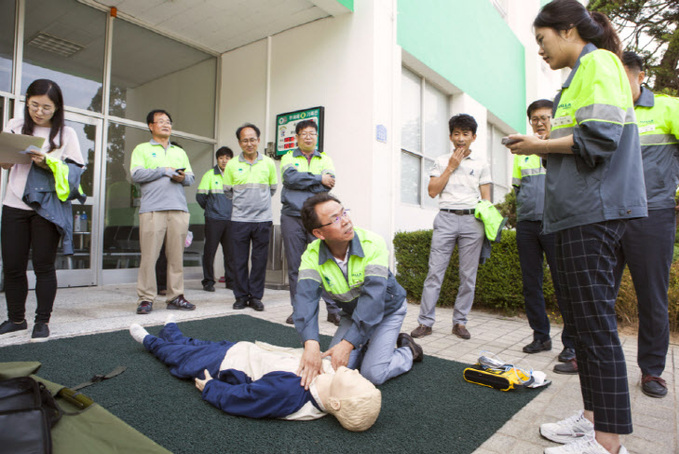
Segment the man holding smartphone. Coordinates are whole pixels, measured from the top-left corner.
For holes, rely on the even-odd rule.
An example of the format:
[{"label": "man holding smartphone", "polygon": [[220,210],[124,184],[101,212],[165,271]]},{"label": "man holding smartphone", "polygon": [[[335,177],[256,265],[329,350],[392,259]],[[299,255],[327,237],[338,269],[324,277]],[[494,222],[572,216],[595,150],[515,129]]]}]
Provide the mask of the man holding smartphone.
[{"label": "man holding smartphone", "polygon": [[192,184],[195,178],[185,151],[180,147],[170,143],[172,128],[172,121],[169,113],[163,110],[153,110],[147,116],[147,124],[153,137],[149,142],[138,145],[132,153],[130,168],[132,182],[140,184],[142,197],[139,212],[139,237],[141,256],[137,285],[138,301],[137,314],[149,314],[153,308],[153,302],[157,294],[155,265],[164,241],[167,260],[167,291],[166,300],[168,309],[187,310],[194,310],[195,306],[184,298],[183,265],[183,249],[188,230],[189,216],[184,187]]}]

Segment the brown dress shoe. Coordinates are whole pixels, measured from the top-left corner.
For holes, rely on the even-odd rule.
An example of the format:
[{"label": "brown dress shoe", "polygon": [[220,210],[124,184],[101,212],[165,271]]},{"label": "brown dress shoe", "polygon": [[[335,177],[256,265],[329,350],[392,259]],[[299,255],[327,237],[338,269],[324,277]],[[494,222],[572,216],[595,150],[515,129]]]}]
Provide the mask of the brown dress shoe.
[{"label": "brown dress shoe", "polygon": [[293,314],[291,314],[286,320],[286,324],[292,324],[290,325],[294,324],[293,318]]},{"label": "brown dress shoe", "polygon": [[432,334],[432,327],[420,324],[418,327],[411,332],[410,336],[414,338],[419,338]]},{"label": "brown dress shoe", "polygon": [[471,336],[467,329],[466,329],[465,325],[459,324],[455,324],[452,330],[452,334],[453,334],[463,339],[467,340],[471,338]]}]

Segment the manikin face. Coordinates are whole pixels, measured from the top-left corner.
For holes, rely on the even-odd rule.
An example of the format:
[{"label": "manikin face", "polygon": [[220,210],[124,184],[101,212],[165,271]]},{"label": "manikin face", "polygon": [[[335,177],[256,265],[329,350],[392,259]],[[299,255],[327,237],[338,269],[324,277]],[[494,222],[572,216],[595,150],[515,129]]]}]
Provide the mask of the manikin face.
[{"label": "manikin face", "polygon": [[239,145],[244,153],[245,155],[252,156],[256,155],[260,141],[255,130],[249,127],[241,130],[240,135],[239,141]]},{"label": "manikin face", "polygon": [[28,107],[29,114],[36,126],[47,127],[51,127],[51,121],[56,109],[55,105],[47,95],[39,95],[37,96],[33,96],[27,99],[26,103]]},{"label": "manikin face", "polygon": [[303,129],[297,136],[297,140],[298,146],[303,152],[308,154],[312,152],[316,149],[317,139],[317,134],[316,129],[310,126]]},{"label": "manikin face", "polygon": [[453,144],[456,149],[463,149],[464,153],[467,154],[471,145],[476,139],[476,135],[469,130],[463,130],[455,127],[451,135],[450,136],[450,140]]},{"label": "manikin face", "polygon": [[148,125],[153,137],[162,139],[167,140],[171,136],[172,130],[172,124],[169,118],[166,114],[162,113],[154,113],[154,122]]},{"label": "manikin face", "polygon": [[313,230],[314,235],[327,243],[335,243],[348,242],[352,240],[354,236],[354,231],[352,222],[347,212],[342,205],[332,200],[316,205],[315,208],[320,226]]},{"label": "manikin face", "polygon": [[551,109],[545,107],[536,109],[531,112],[530,121],[533,132],[538,135],[544,139],[549,138],[551,127],[551,117],[552,113]]},{"label": "manikin face", "polygon": [[355,396],[359,396],[368,394],[375,389],[375,386],[365,378],[356,370],[349,369],[343,366],[338,368],[334,375],[326,374],[319,375],[316,380],[320,380],[322,385],[327,384],[328,396],[339,400]]},{"label": "manikin face", "polygon": [[535,35],[536,41],[539,47],[539,54],[552,70],[556,70],[564,68],[570,65],[570,56],[567,51],[566,46],[567,42],[565,38],[567,31],[558,31],[549,27],[539,27],[535,29]]},{"label": "manikin face", "polygon": [[231,158],[227,155],[222,155],[217,158],[217,162],[219,167],[221,171],[225,171],[224,170],[227,164]]}]

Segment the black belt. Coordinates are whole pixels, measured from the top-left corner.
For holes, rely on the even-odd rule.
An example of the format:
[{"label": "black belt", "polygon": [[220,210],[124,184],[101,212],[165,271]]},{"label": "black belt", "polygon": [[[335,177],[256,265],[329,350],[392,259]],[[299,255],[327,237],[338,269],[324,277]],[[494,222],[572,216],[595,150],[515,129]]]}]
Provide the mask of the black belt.
[{"label": "black belt", "polygon": [[465,209],[461,210],[447,209],[440,209],[440,211],[451,213],[458,215],[468,215],[473,214],[475,213],[475,209]]}]

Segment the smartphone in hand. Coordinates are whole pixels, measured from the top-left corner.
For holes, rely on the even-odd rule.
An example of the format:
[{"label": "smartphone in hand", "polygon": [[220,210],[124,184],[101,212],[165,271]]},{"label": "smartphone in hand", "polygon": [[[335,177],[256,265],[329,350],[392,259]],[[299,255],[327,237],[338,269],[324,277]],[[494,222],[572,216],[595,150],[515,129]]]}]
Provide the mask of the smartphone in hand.
[{"label": "smartphone in hand", "polygon": [[521,140],[516,139],[512,139],[507,136],[506,136],[501,139],[501,141],[502,145],[506,145],[505,146],[513,144],[518,142]]}]

